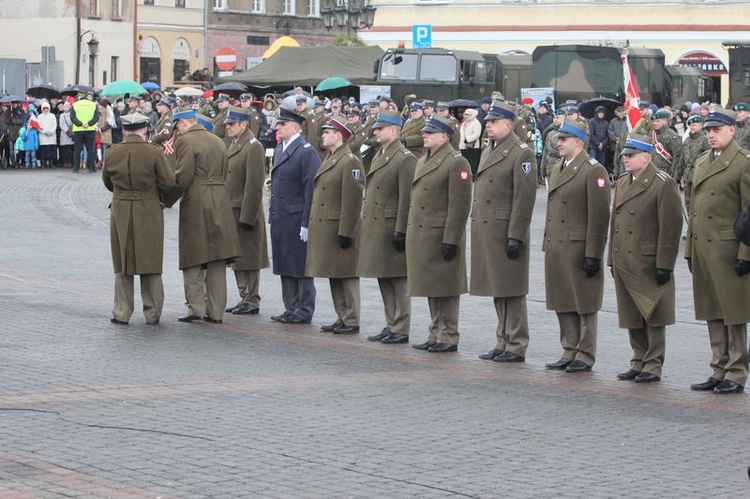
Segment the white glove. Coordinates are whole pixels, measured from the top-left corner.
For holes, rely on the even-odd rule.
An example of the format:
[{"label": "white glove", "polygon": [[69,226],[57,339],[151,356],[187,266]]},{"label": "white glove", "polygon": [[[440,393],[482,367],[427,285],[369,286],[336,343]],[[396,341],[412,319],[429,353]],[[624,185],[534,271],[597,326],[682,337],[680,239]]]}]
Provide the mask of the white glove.
[{"label": "white glove", "polygon": [[308,240],[308,228],[304,227],[301,227],[299,237],[300,235],[300,239],[304,242],[307,242]]}]

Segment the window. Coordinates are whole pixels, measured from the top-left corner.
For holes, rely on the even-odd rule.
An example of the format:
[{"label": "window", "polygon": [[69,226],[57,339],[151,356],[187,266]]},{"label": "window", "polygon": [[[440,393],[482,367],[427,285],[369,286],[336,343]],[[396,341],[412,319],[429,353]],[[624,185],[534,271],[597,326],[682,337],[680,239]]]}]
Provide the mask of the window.
[{"label": "window", "polygon": [[265,1],[263,0],[253,0],[252,3],[252,12],[255,13],[264,13],[265,11]]},{"label": "window", "polygon": [[121,19],[122,17],[122,0],[112,0],[112,19]]},{"label": "window", "polygon": [[146,5],[154,5],[154,0],[143,0],[143,4]]},{"label": "window", "polygon": [[100,0],[90,0],[89,5],[89,17],[100,17]]},{"label": "window", "polygon": [[175,0],[175,7],[178,7],[185,8],[185,0]]},{"label": "window", "polygon": [[218,10],[223,11],[227,10],[227,0],[213,0],[213,10]]},{"label": "window", "polygon": [[417,74],[418,54],[399,54],[389,53],[382,59],[380,71],[380,78],[384,80],[417,80]]},{"label": "window", "polygon": [[435,55],[423,54],[420,66],[420,81],[436,81],[451,82],[456,81],[457,69],[457,61],[453,56],[445,55]]},{"label": "window", "polygon": [[282,0],[282,15],[296,15],[296,9],[295,0]]},{"label": "window", "polygon": [[111,81],[116,81],[118,78],[119,73],[118,69],[119,63],[119,56],[112,56],[111,58],[110,69],[110,73]]},{"label": "window", "polygon": [[308,0],[308,16],[311,17],[320,17],[320,0]]},{"label": "window", "polygon": [[265,46],[269,45],[271,39],[267,36],[255,36],[249,35],[251,36],[247,36],[247,44],[250,45],[258,45]]}]

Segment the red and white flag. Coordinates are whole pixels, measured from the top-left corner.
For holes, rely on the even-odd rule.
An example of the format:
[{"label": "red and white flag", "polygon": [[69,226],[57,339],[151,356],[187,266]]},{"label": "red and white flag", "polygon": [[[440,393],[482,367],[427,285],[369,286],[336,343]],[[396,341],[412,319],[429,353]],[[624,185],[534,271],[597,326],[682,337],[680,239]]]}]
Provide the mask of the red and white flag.
[{"label": "red and white flag", "polygon": [[625,96],[624,106],[626,111],[628,127],[630,132],[642,117],[639,107],[640,96],[637,85],[627,58],[626,50],[621,56],[623,63],[623,68]]}]

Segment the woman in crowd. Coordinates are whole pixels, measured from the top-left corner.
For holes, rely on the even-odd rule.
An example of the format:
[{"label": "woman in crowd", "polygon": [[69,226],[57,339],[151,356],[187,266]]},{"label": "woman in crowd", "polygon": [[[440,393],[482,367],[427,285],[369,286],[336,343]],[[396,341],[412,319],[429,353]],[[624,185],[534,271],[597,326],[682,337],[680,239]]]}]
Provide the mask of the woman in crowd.
[{"label": "woman in crowd", "polygon": [[103,99],[99,101],[99,119],[97,127],[100,149],[100,161],[103,161],[106,148],[113,144],[112,130],[116,125],[114,113],[107,99]]},{"label": "woman in crowd", "polygon": [[467,108],[464,112],[464,120],[461,124],[460,129],[460,137],[459,148],[462,155],[466,158],[470,165],[473,178],[476,174],[481,154],[481,140],[482,128],[481,124],[477,118],[478,113],[476,109]]},{"label": "woman in crowd", "polygon": [[41,105],[42,113],[37,117],[41,126],[41,131],[39,135],[39,157],[42,167],[54,167],[57,159],[57,121],[55,116],[51,111],[51,106],[47,101],[43,101]]},{"label": "woman in crowd", "polygon": [[72,136],[72,122],[70,117],[71,103],[68,101],[64,101],[62,108],[63,112],[59,115],[60,143],[59,141],[60,155],[60,162],[64,168],[68,168],[72,167],[74,147],[74,142]]},{"label": "woman in crowd", "polygon": [[33,104],[29,104],[27,110],[25,122],[21,134],[21,138],[23,142],[23,148],[25,155],[25,161],[26,169],[34,169],[37,165],[36,155],[39,148],[39,132],[41,129],[41,125],[37,117],[36,108]]}]

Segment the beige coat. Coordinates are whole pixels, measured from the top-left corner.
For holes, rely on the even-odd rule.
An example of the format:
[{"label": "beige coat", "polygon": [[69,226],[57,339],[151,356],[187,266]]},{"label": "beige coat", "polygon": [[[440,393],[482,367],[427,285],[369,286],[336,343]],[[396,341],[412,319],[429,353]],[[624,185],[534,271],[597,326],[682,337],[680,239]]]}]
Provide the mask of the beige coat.
[{"label": "beige coat", "polygon": [[[356,277],[357,246],[362,203],[362,195],[365,179],[361,162],[352,154],[345,143],[322,162],[315,176],[312,203],[308,227],[309,235],[307,246],[306,275],[313,277],[347,278]],[[353,243],[348,249],[342,249],[339,244],[338,235],[354,239]]]},{"label": "beige coat", "polygon": [[[476,177],[471,218],[471,270],[470,291],[472,295],[501,297],[522,296],[528,294],[530,237],[529,230],[536,196],[537,186],[534,154],[528,146],[511,132],[508,137],[493,148],[488,146],[482,153]],[[523,242],[520,256],[512,260],[506,256],[506,244],[509,237]]]},{"label": "beige coat", "polygon": [[586,277],[583,267],[584,257],[602,259],[606,242],[609,218],[609,201],[610,193],[608,172],[583,150],[562,172],[563,159],[555,164],[550,174],[547,209],[547,218],[542,249],[545,253],[545,280],[547,309],[559,312],[576,312],[580,314],[591,314],[601,309],[603,294],[603,269],[591,278]]},{"label": "beige coat", "polygon": [[734,234],[733,225],[736,217],[750,201],[750,152],[739,147],[733,140],[716,160],[712,160],[712,151],[708,151],[699,157],[695,166],[685,257],[692,259],[695,308],[696,318],[702,320],[714,320],[721,319],[728,325],[750,323],[750,274],[739,278],[733,269],[736,259],[750,260],[750,247],[739,242]]},{"label": "beige coat", "polygon": [[[408,289],[411,296],[444,297],[457,296],[468,291],[466,267],[466,224],[471,207],[471,173],[469,165],[465,158],[448,143],[430,155],[426,155],[418,160],[413,181],[406,242]],[[459,246],[454,260],[444,261],[441,249],[442,243]]]},{"label": "beige coat", "polygon": [[176,185],[165,197],[165,206],[172,206],[181,197],[179,220],[179,268],[184,269],[219,260],[231,260],[241,255],[238,236],[229,198],[225,186],[228,164],[226,149],[223,141],[200,125],[195,123],[184,135],[179,136],[175,142],[176,158]]},{"label": "beige coat", "polygon": [[228,150],[228,170],[226,186],[235,219],[241,248],[241,257],[234,261],[231,267],[235,270],[257,270],[269,267],[265,218],[263,208],[263,203],[265,176],[265,149],[248,128],[237,140],[231,139]]},{"label": "beige coat", "polygon": [[360,234],[357,275],[361,277],[403,277],[407,276],[406,252],[397,252],[392,243],[394,232],[406,234],[412,183],[417,159],[396,139],[384,151],[378,150],[366,179],[362,218]]},{"label": "beige coat", "polygon": [[663,285],[656,284],[655,269],[673,270],[679,250],[682,227],[682,205],[677,185],[669,175],[657,169],[652,163],[631,183],[632,176],[628,174],[621,176],[616,183],[609,232],[610,243],[607,264],[613,267],[618,309],[619,325],[623,328],[642,328],[644,319],[651,326],[665,326],[675,323],[675,283],[674,279]]},{"label": "beige coat", "polygon": [[102,179],[106,188],[113,192],[110,216],[110,228],[111,250],[114,272],[130,275],[161,274],[163,262],[164,222],[160,196],[175,185],[175,176],[158,147],[147,143],[137,135],[131,135],[124,138],[123,142],[112,146],[106,150],[102,172]]}]

